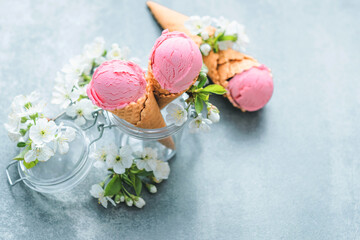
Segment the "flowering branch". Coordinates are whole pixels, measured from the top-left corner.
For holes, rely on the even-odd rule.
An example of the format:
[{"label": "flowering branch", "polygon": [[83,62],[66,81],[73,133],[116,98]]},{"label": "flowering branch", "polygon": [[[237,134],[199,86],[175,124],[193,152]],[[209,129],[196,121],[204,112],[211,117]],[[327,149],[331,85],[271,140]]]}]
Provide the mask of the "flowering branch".
[{"label": "flowering branch", "polygon": [[15,97],[11,105],[12,111],[9,115],[9,121],[5,125],[5,127],[11,140],[17,143],[17,147],[22,149],[18,155],[14,157],[14,160],[23,161],[24,166],[29,169],[35,166],[40,162],[47,161],[57,152],[61,154],[66,154],[69,149],[69,143],[75,139],[75,129],[68,127],[64,127],[63,124],[57,125],[54,121],[46,119],[42,113],[43,109],[45,105],[43,101],[39,101],[38,93],[34,92],[27,96],[22,95]]},{"label": "flowering branch", "polygon": [[212,51],[216,53],[220,50],[225,50],[229,48],[233,48],[237,50],[244,50],[244,46],[249,42],[249,39],[244,30],[245,30],[244,26],[240,24],[235,21],[230,21],[221,16],[219,19],[211,18],[208,16],[201,17],[197,16],[192,16],[184,23],[185,27],[189,30],[191,34],[201,37],[203,43],[200,45],[200,49],[203,55],[206,56]]},{"label": "flowering branch", "polygon": [[160,182],[168,177],[170,170],[168,163],[157,159],[157,153],[155,149],[149,148],[145,148],[143,152],[139,152],[133,153],[130,146],[124,146],[119,149],[112,145],[111,146],[98,149],[98,151],[91,155],[96,161],[94,166],[101,169],[107,169],[107,175],[104,181],[101,182],[92,186],[90,192],[93,197],[98,198],[98,201],[106,208],[109,200],[114,206],[122,202],[125,202],[127,206],[134,206],[141,208],[145,205],[145,201],[141,196],[142,189],[146,187],[150,193],[156,193],[157,191],[155,184]]}]

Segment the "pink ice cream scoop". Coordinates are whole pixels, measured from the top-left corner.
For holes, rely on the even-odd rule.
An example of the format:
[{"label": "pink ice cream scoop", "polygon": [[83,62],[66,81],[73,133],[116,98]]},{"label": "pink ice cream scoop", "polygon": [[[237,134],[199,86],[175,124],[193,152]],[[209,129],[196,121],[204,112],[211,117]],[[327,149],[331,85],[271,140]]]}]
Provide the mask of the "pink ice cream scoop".
[{"label": "pink ice cream scoop", "polygon": [[103,63],[94,72],[92,79],[87,88],[87,95],[94,104],[103,109],[108,110],[112,110],[124,108],[131,102],[135,102],[145,94],[147,85],[144,71],[137,65],[131,62],[127,62],[120,60],[112,60]]},{"label": "pink ice cream scoop", "polygon": [[202,66],[202,56],[198,47],[191,38],[189,38],[185,33],[175,31],[171,32],[164,30],[161,36],[155,41],[150,58],[152,71],[155,78],[163,89],[165,89],[172,93],[178,93],[188,89],[192,85],[194,80],[198,75]]},{"label": "pink ice cream scoop", "polygon": [[273,82],[271,73],[269,69],[263,65],[259,65],[261,66],[251,68],[240,73],[235,75],[229,82],[227,89],[232,99],[242,110],[251,111],[256,111],[260,109],[265,106],[270,99],[273,93]]}]

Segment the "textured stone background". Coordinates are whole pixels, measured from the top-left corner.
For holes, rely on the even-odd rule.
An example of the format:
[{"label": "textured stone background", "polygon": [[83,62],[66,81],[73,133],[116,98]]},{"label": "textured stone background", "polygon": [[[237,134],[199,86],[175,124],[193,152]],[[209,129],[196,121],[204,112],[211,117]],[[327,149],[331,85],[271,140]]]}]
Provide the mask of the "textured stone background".
[{"label": "textured stone background", "polygon": [[[310,1],[244,1],[227,0],[219,1],[183,0],[179,1],[160,1],[165,5],[189,15],[225,15],[246,25],[251,42],[246,51],[273,69],[275,85],[274,96],[265,109],[254,113],[243,113],[235,109],[222,97],[214,97],[214,102],[222,111],[222,121],[207,135],[188,135],[181,152],[171,163],[172,172],[169,180],[159,186],[159,193],[153,196],[145,195],[147,206],[141,210],[123,207],[104,209],[88,193],[90,186],[99,180],[93,172],[71,192],[53,197],[45,196],[30,190],[23,183],[10,188],[6,181],[4,168],[16,151],[16,147],[7,137],[2,126],[0,130],[2,160],[0,164],[0,239],[217,239],[360,239],[360,164],[359,160],[360,138],[360,112],[359,45],[360,5],[358,1],[328,1],[324,0]],[[49,97],[56,73],[70,58],[80,52],[84,44],[90,42],[97,36],[103,36],[108,43],[117,42],[132,49],[132,55],[146,60],[154,41],[162,32],[142,1],[14,1],[0,1],[0,125],[6,120],[9,104],[14,96],[37,89]]]}]

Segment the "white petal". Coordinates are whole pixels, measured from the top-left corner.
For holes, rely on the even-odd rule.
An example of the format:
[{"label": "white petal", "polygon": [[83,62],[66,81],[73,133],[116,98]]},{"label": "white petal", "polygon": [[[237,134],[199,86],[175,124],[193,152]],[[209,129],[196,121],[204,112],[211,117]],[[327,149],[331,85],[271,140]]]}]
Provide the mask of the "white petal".
[{"label": "white petal", "polygon": [[67,115],[74,118],[76,115],[76,110],[75,106],[77,105],[73,105],[69,106],[66,110],[66,115]]},{"label": "white petal", "polygon": [[90,192],[90,193],[93,197],[98,198],[101,196],[104,191],[104,190],[99,184],[96,184],[92,185]]},{"label": "white petal", "polygon": [[102,196],[99,198],[99,200],[100,202],[104,208],[107,208],[108,202],[107,203],[107,198]]},{"label": "white petal", "polygon": [[116,203],[114,202],[112,198],[108,197],[105,198],[114,206],[116,206]]},{"label": "white petal", "polygon": [[25,155],[24,158],[24,159],[26,163],[29,163],[36,160],[36,152],[33,150],[28,151]]},{"label": "white petal", "polygon": [[79,125],[77,126],[81,126],[87,123],[86,122],[86,121],[84,117],[79,116],[75,119],[74,123],[75,121],[75,124]]},{"label": "white petal", "polygon": [[66,142],[59,142],[58,145],[58,150],[60,154],[66,154],[69,150],[69,144]]},{"label": "white petal", "polygon": [[125,168],[123,167],[121,163],[116,163],[113,165],[113,169],[115,173],[119,174],[123,174],[125,172]]},{"label": "white petal", "polygon": [[130,146],[128,145],[124,145],[126,146],[122,146],[120,150],[120,155],[123,157],[131,157],[132,153],[132,150]]},{"label": "white petal", "polygon": [[114,166],[115,162],[115,157],[117,156],[110,154],[109,153],[106,157],[106,162],[108,167],[111,168]]}]

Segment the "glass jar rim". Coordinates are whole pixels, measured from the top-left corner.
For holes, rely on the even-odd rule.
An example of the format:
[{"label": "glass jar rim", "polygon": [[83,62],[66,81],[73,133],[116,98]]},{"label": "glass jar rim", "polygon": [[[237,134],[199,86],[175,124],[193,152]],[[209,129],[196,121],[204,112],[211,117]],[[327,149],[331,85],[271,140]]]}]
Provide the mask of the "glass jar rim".
[{"label": "glass jar rim", "polygon": [[128,135],[138,139],[147,140],[156,140],[165,138],[175,134],[179,131],[182,130],[189,120],[189,117],[182,125],[178,126],[174,124],[167,125],[166,127],[153,129],[146,129],[137,127],[130,123],[118,117],[110,112],[106,111],[105,112],[105,117],[109,120],[110,124],[113,124],[117,126],[120,130]]}]

